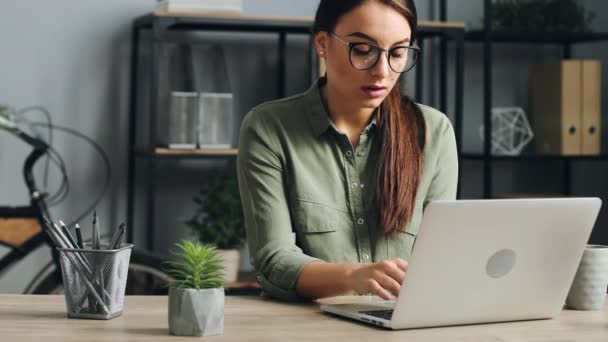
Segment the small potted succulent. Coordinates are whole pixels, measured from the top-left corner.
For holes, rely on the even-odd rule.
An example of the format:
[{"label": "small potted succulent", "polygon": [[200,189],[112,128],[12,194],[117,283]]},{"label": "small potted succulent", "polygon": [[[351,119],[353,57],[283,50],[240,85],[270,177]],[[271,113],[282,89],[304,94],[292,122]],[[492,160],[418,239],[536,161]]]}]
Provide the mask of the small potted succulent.
[{"label": "small potted succulent", "polygon": [[172,252],[176,259],[165,263],[165,268],[167,272],[173,279],[169,286],[169,330],[172,335],[185,336],[205,336],[222,334],[224,326],[224,307],[225,295],[223,287],[222,270],[222,261],[217,252],[216,247],[204,245],[200,243],[185,240],[175,245],[180,249]]},{"label": "small potted succulent", "polygon": [[232,163],[228,163],[226,169],[215,173],[215,177],[209,180],[193,200],[196,205],[195,213],[184,223],[198,239],[203,244],[216,246],[222,259],[225,271],[224,276],[224,282],[233,282],[237,280],[240,261],[240,255],[239,250],[244,244],[246,236],[242,209],[236,173],[236,166]]}]

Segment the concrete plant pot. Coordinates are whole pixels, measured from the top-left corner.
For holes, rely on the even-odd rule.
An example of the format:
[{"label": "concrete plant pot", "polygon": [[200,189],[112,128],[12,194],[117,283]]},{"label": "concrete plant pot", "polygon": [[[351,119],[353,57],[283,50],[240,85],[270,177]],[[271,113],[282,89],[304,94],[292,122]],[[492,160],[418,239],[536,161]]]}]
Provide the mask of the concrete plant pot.
[{"label": "concrete plant pot", "polygon": [[224,274],[223,278],[225,283],[231,283],[237,281],[240,263],[240,251],[235,249],[230,250],[218,250],[218,254],[219,254],[222,260],[223,270],[224,268]]},{"label": "concrete plant pot", "polygon": [[194,289],[171,288],[169,292],[169,312],[168,316],[170,334],[180,336],[199,336],[222,335],[224,328],[224,308],[225,296],[223,288],[205,289],[198,290]]}]

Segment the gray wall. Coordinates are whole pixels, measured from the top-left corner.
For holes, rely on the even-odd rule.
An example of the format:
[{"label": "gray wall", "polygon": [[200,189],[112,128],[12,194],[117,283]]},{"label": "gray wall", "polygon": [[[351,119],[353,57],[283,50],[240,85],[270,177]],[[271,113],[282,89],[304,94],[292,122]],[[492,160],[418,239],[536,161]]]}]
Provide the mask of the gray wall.
[{"label": "gray wall", "polygon": [[[75,129],[99,142],[111,158],[113,170],[112,187],[97,209],[107,227],[114,227],[126,218],[126,156],[130,38],[130,28],[133,18],[151,12],[156,0],[113,0],[99,1],[57,0],[52,2],[28,0],[7,0],[0,3],[0,43],[2,53],[0,59],[0,102],[23,108],[34,104],[44,106],[51,112],[54,123]],[[191,213],[190,199],[204,178],[201,163],[180,162],[170,165],[161,165],[163,179],[175,180],[159,188],[157,247],[163,254],[177,239],[189,236],[178,220]],[[66,160],[72,190],[66,201],[52,209],[53,216],[69,221],[84,210],[100,189],[103,176],[101,162],[87,145],[78,139],[56,133],[54,146]],[[28,200],[21,174],[22,162],[29,150],[26,146],[5,132],[0,132],[0,205],[26,205]],[[0,274],[0,292],[20,292],[32,277],[49,259],[49,249],[42,248],[4,274]],[[296,1],[244,0],[245,11],[249,13],[280,15],[313,15],[317,1]],[[244,107],[274,97],[272,88],[256,96],[245,94]],[[273,76],[261,74],[257,80],[251,77],[240,87],[245,90],[258,88]],[[270,73],[274,72],[273,54],[268,54],[259,60],[259,70]],[[48,188],[52,193],[59,185],[58,174],[51,169]],[[251,66],[238,60],[232,70],[239,74],[247,74]],[[143,244],[145,234],[141,225],[135,243]],[[89,232],[90,222],[80,222],[85,232]],[[244,43],[260,52],[260,48],[245,39]],[[0,256],[9,250],[0,246]],[[273,38],[261,37],[270,43]],[[147,57],[144,50],[143,65]]]},{"label": "gray wall", "polygon": [[[129,28],[133,18],[150,11],[155,0],[117,0],[95,1],[61,0],[46,2],[27,0],[10,0],[0,3],[0,42],[2,49],[0,68],[0,103],[8,103],[20,108],[35,104],[48,108],[52,114],[54,123],[71,127],[93,138],[100,143],[110,156],[114,173],[111,189],[97,209],[106,225],[114,227],[125,219],[125,194],[128,88],[130,44]],[[218,35],[198,34],[193,37],[200,44],[219,40],[225,42],[228,74],[238,102],[237,111],[242,115],[253,105],[277,97],[274,82],[276,71],[276,37],[272,35]],[[206,178],[212,163],[179,161],[162,163],[159,170],[162,180],[158,188],[155,244],[159,253],[165,253],[176,240],[190,235],[179,220],[188,216],[192,209],[191,198]],[[53,215],[68,221],[82,211],[100,189],[102,176],[100,161],[88,146],[77,139],[56,133],[55,146],[65,159],[68,166],[72,190],[67,200],[53,210]],[[529,63],[546,58],[559,58],[560,49],[507,45],[495,48],[495,106],[522,104],[526,96],[527,68]],[[471,42],[466,48],[465,107],[465,148],[469,151],[481,151],[478,127],[481,120],[482,98],[481,47]],[[29,149],[8,134],[0,132],[0,205],[28,203],[20,172],[23,158]],[[522,191],[532,188],[538,191],[559,191],[559,171],[537,165],[514,166],[502,164],[497,172],[496,185],[505,190],[512,187]],[[244,0],[246,13],[309,16],[314,14],[318,0]],[[43,249],[0,277],[0,292],[20,292],[30,278],[49,258],[49,249]],[[602,162],[581,162],[576,164],[573,175],[576,193],[603,195],[608,184],[602,176],[607,165]],[[308,84],[305,74],[306,37],[290,36],[289,47],[288,94],[303,91]],[[449,1],[449,19],[465,21],[470,26],[479,26],[482,0]],[[465,197],[479,197],[480,168],[473,163],[465,163],[464,174]],[[575,56],[608,59],[608,48],[603,44],[585,44],[575,49]],[[421,19],[435,19],[437,4],[430,0],[417,0]],[[169,60],[163,72],[166,84],[172,84],[176,62],[171,60],[176,48],[168,45],[164,51]],[[145,240],[144,223],[140,204],[138,212],[136,244],[142,245]],[[432,82],[427,82],[425,103],[436,104],[436,92]],[[599,13],[607,13],[606,1],[588,0],[589,6]],[[52,171],[48,190],[53,191],[59,184],[57,173]],[[140,66],[144,69],[149,58],[149,52],[144,48]],[[608,22],[596,19],[597,29],[608,31]],[[407,77],[408,88],[413,89],[413,77]],[[436,52],[429,50],[426,58],[436,58]],[[437,76],[437,70],[429,68],[426,74]],[[87,234],[90,222],[81,222]],[[139,109],[144,111],[147,104],[144,98]],[[141,80],[144,85],[150,76],[143,75]],[[140,190],[137,203],[144,203]]]}]

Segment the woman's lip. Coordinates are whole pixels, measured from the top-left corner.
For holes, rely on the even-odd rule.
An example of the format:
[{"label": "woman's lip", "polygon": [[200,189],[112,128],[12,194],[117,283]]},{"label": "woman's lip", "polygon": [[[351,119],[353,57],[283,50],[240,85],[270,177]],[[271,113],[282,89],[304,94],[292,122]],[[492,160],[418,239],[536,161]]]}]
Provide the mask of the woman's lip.
[{"label": "woman's lip", "polygon": [[361,88],[365,94],[369,97],[374,98],[382,97],[386,91],[386,87],[370,86],[363,86]]},{"label": "woman's lip", "polygon": [[366,85],[366,86],[361,87],[363,88],[367,88],[376,90],[385,89],[387,88],[383,86]]}]

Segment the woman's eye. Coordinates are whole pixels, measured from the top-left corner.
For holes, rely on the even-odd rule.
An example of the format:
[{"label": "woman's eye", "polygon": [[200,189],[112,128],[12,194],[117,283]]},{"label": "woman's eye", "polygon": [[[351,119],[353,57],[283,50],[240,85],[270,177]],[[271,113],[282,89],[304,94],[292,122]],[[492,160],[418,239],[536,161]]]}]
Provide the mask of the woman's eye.
[{"label": "woman's eye", "polygon": [[407,52],[405,49],[399,48],[399,49],[391,51],[391,58],[406,58],[407,56]]},{"label": "woman's eye", "polygon": [[359,45],[361,46],[357,46],[353,47],[353,51],[358,54],[361,55],[366,55],[371,53],[372,51],[372,50],[371,46],[365,45]]}]

